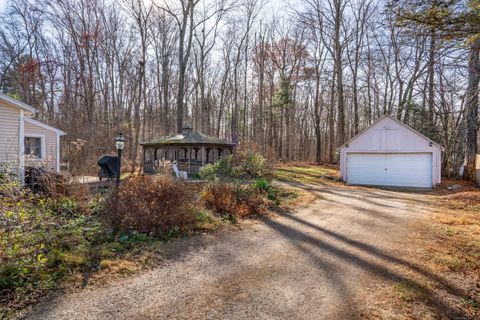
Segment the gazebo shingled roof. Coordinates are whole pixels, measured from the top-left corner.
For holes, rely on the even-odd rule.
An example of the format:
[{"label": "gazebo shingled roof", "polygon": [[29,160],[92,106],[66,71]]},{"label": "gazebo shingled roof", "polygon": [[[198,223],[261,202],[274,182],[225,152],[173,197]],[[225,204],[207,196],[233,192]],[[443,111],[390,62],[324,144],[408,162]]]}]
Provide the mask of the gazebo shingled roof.
[{"label": "gazebo shingled roof", "polygon": [[230,142],[214,137],[206,135],[198,131],[194,131],[189,127],[184,127],[181,133],[174,134],[164,137],[146,142],[139,143],[141,145],[147,147],[161,146],[174,145],[199,145],[197,146],[206,145],[233,146],[235,146],[235,143]]}]

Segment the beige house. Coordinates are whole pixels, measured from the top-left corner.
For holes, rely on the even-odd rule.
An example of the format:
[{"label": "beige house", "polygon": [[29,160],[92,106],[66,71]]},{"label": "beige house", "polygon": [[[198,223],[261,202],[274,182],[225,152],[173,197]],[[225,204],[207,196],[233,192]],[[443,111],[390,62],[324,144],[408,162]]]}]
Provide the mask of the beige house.
[{"label": "beige house", "polygon": [[60,136],[65,135],[65,132],[33,119],[32,118],[36,112],[34,108],[8,96],[0,93],[0,162],[14,161],[18,162],[21,177],[23,178],[25,165],[37,165],[45,167],[51,170],[60,171]]}]

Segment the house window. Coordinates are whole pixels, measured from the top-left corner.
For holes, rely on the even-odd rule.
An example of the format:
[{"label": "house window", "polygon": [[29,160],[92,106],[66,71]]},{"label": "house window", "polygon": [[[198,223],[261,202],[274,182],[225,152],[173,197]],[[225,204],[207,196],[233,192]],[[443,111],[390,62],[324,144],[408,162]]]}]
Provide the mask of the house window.
[{"label": "house window", "polygon": [[42,159],[42,138],[40,137],[25,137],[25,155],[36,159]]}]

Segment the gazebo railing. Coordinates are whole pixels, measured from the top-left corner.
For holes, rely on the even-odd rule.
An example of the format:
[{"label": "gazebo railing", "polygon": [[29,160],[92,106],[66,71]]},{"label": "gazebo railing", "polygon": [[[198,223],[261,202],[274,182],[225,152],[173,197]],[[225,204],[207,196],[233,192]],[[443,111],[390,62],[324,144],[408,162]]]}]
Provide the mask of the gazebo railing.
[{"label": "gazebo railing", "polygon": [[170,169],[169,164],[176,162],[179,170],[188,172],[189,175],[198,174],[203,166],[212,163],[233,153],[233,147],[228,145],[214,146],[177,146],[173,145],[163,146],[148,146],[142,145],[143,149],[143,171],[147,174],[168,173],[166,172]]},{"label": "gazebo railing", "polygon": [[154,174],[156,173],[155,164],[154,166],[154,161],[150,160],[148,161],[144,161],[143,167],[143,171],[148,174]]},{"label": "gazebo railing", "polygon": [[[178,166],[179,170],[188,172],[188,174],[198,174],[202,167],[202,165],[201,161],[190,160],[190,164],[188,160],[181,159],[176,161]],[[147,160],[143,162],[143,172],[147,174],[155,174],[159,173],[159,170],[157,170],[157,166],[155,161],[151,160]],[[207,163],[205,162],[205,164],[209,164]]]},{"label": "gazebo railing", "polygon": [[202,162],[198,160],[194,160],[192,159],[189,163],[188,159],[180,159],[182,160],[177,160],[178,165],[180,170],[189,172],[187,173],[190,174],[198,174],[200,170],[202,167]]}]

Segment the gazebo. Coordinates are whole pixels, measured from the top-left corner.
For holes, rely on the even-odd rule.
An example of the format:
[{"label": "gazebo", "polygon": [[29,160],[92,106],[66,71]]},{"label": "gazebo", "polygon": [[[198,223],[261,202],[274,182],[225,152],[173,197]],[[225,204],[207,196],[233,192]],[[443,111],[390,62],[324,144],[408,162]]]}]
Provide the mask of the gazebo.
[{"label": "gazebo", "polygon": [[197,131],[193,131],[192,127],[188,125],[183,127],[182,132],[150,141],[141,143],[143,151],[143,172],[149,174],[154,174],[160,171],[166,162],[171,162],[176,161],[180,170],[186,171],[190,174],[197,174],[205,164],[212,163],[228,155],[233,154],[235,144],[215,137],[209,136]]}]

